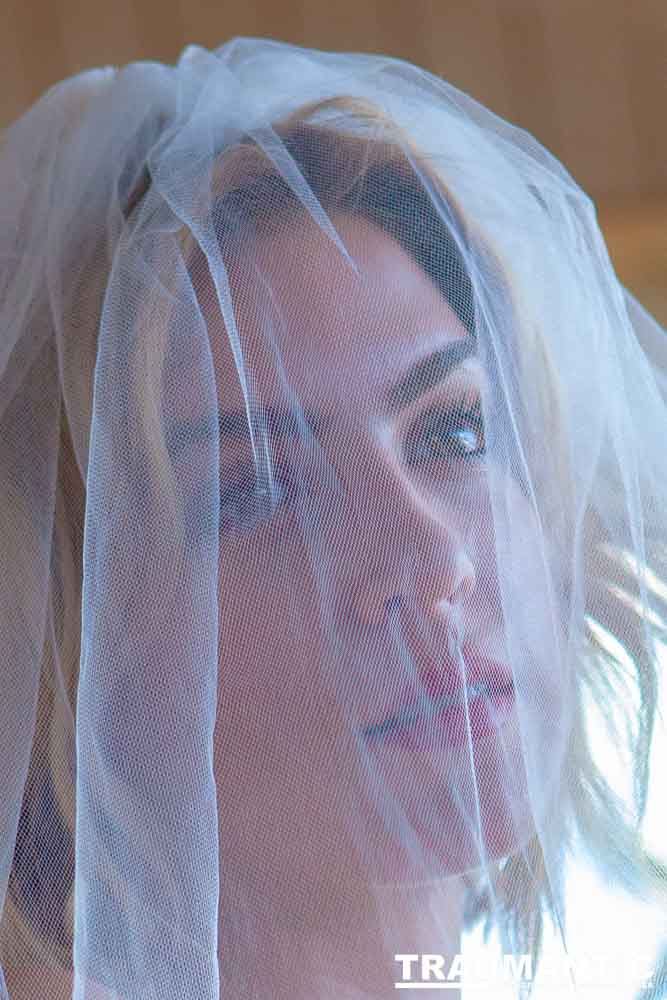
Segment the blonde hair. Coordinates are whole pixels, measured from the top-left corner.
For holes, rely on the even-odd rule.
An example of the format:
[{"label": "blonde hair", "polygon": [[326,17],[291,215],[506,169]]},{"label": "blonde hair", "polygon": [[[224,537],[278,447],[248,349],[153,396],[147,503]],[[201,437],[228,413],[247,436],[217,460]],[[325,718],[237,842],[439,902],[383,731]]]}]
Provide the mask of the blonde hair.
[{"label": "blonde hair", "polygon": [[[630,816],[595,761],[588,738],[583,698],[579,698],[565,768],[565,796],[553,818],[559,836],[566,838],[569,824],[577,826],[599,865],[624,875],[628,889],[644,888],[667,895],[667,868],[644,849],[638,828],[645,809],[649,775],[649,757],[657,700],[656,652],[648,643],[647,622],[638,595],[632,593],[641,574],[628,555],[605,547],[602,527],[590,522],[599,543],[587,547],[593,589],[588,592],[587,636],[578,667],[578,681],[596,705],[603,707],[626,696],[628,682],[635,683],[639,698],[636,734],[625,734],[634,769],[634,817]],[[71,432],[62,409],[54,533],[49,594],[49,619],[59,627],[47,632],[43,653],[39,703],[31,764],[23,803],[24,837],[14,865],[0,931],[0,961],[30,961],[71,965],[72,927],[72,890],[64,901],[63,934],[39,928],[20,886],[26,881],[22,866],[35,866],[45,858],[29,854],[38,830],[32,810],[49,777],[58,814],[41,820],[64,825],[73,836],[75,803],[72,784],[64,780],[64,760],[73,760],[74,720],[80,651],[83,523],[86,485],[75,458]],[[459,264],[455,244],[414,175],[412,162],[432,181],[459,224],[459,238],[469,241],[480,258],[494,264],[494,288],[511,300],[510,284],[498,280],[502,271],[492,251],[462,213],[442,179],[401,130],[377,108],[365,102],[341,97],[304,106],[274,127],[308,181],[317,178],[318,196],[325,209],[347,206],[389,229],[438,284],[443,242]],[[506,949],[532,954],[535,967],[541,950],[544,913],[559,921],[538,835],[525,846],[492,866],[492,886],[477,881],[474,873],[464,876],[468,892],[466,927],[482,921],[488,934],[492,919],[491,898],[501,905],[505,923],[499,929]],[[214,177],[216,192],[237,214],[261,229],[300,209],[297,198],[269,159],[250,137],[220,154]],[[151,449],[148,459],[164,501],[175,495],[157,398],[149,392],[136,392],[143,434]],[[522,363],[531,365],[548,413],[559,414],[554,363],[538,332],[517,326]],[[137,386],[156,384],[167,358],[167,324],[151,324],[151,335],[137,345]],[[205,261],[189,230],[183,230],[181,244],[188,266]],[[124,208],[130,219],[151,183],[145,171]],[[565,506],[570,495],[565,446],[561,446]],[[417,228],[411,232],[407,205],[419,207]],[[461,287],[469,280],[463,267],[454,274]],[[73,847],[65,862],[73,878]],[[649,623],[666,636],[663,621]],[[69,728],[72,746],[61,743]],[[355,125],[345,132],[338,119]]]}]

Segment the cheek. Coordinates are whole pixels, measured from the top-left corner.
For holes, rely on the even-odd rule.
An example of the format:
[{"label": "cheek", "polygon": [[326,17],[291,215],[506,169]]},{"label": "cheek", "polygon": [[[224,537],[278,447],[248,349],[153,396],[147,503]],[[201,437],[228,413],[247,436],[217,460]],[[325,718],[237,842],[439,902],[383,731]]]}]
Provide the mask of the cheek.
[{"label": "cheek", "polygon": [[333,706],[326,708],[328,698],[320,668],[324,655],[317,590],[309,563],[302,550],[284,544],[280,546],[250,542],[244,549],[239,544],[220,553],[218,712],[216,728],[230,751],[247,752],[248,746],[274,756],[282,749],[287,753],[296,733],[307,731],[312,725],[314,701],[323,715],[331,714]]},{"label": "cheek", "polygon": [[[272,544],[267,532],[263,538],[250,536],[221,548],[218,596],[221,664],[225,664],[225,684],[244,686],[249,676],[269,663],[282,672],[281,653],[292,648],[297,638],[300,644],[316,640],[312,626],[317,619],[317,589],[304,551],[286,540]],[[304,628],[304,620],[309,621],[309,628]]]}]

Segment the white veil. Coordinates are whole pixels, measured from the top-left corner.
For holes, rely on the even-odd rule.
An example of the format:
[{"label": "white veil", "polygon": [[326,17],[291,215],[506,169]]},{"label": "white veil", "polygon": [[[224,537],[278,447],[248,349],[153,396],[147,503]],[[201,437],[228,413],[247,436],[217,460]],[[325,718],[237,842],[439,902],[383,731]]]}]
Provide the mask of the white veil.
[{"label": "white veil", "polygon": [[[308,50],[268,40],[236,39],[213,51],[189,45],[173,67],[149,61],[88,71],[50,89],[0,137],[0,953],[0,997],[136,1000],[322,1000],[415,996],[438,984],[498,997],[665,996],[658,954],[667,937],[667,871],[645,840],[644,814],[665,807],[664,758],[655,762],[667,590],[667,344],[664,330],[618,282],[590,200],[560,163],[534,139],[443,81],[399,59]],[[623,907],[623,949],[608,920],[614,906]]]}]

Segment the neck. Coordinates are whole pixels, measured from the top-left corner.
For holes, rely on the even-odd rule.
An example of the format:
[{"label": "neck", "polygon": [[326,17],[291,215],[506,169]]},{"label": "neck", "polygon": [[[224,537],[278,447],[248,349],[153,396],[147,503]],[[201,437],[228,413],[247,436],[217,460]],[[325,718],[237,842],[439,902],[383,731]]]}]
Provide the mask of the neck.
[{"label": "neck", "polygon": [[[229,990],[250,997],[271,996],[278,1000],[368,1000],[393,995],[396,982],[404,981],[403,964],[394,957],[398,954],[416,954],[421,958],[410,966],[411,980],[420,981],[422,954],[442,956],[445,976],[461,946],[463,883],[455,877],[426,886],[375,889],[372,893],[360,889],[353,908],[349,903],[337,913],[328,906],[320,906],[317,915],[312,907],[308,918],[291,918],[280,905],[270,906],[265,895],[259,924],[255,909],[245,940],[241,939],[239,922],[235,921],[221,941],[222,996]],[[448,1000],[458,1000],[460,991],[448,991]]]}]

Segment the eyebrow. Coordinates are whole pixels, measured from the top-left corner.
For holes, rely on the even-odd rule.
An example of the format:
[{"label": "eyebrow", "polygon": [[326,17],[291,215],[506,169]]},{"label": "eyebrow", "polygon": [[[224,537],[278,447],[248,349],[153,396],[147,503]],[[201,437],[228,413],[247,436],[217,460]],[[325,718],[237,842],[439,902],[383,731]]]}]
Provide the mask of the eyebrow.
[{"label": "eyebrow", "polygon": [[[403,377],[383,394],[386,415],[394,415],[413,403],[432,388],[444,381],[451,372],[477,351],[477,339],[470,334],[433,352],[413,365]],[[194,420],[177,422],[171,426],[168,436],[168,449],[173,455],[193,443],[211,438],[216,431],[221,438],[247,440],[249,436],[248,417],[245,410],[219,410],[210,415]],[[261,412],[269,437],[299,437],[301,432],[297,415],[287,410],[264,407]],[[324,414],[305,411],[304,418],[311,431],[317,435],[334,421]]]}]

